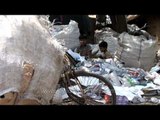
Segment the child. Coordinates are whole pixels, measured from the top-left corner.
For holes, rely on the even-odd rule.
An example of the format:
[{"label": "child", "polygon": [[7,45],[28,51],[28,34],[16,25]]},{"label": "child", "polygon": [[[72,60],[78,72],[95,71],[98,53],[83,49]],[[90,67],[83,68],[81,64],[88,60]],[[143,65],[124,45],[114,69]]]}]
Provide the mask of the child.
[{"label": "child", "polygon": [[113,58],[109,51],[108,50],[108,43],[104,41],[103,41],[99,43],[99,49],[95,54],[94,52],[94,57],[97,57],[103,59]]},{"label": "child", "polygon": [[88,44],[87,43],[88,38],[87,35],[81,35],[79,38],[80,42],[80,46],[73,51],[76,52],[80,54],[81,56],[90,57],[91,53],[92,50],[90,45]]}]

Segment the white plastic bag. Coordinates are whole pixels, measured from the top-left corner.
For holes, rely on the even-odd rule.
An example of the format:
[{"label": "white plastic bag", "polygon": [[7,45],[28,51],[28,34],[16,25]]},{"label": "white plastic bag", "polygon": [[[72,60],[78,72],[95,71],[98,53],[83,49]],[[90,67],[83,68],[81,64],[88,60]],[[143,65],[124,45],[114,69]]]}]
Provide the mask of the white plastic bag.
[{"label": "white plastic bag", "polygon": [[51,32],[52,36],[56,38],[58,42],[60,42],[62,46],[67,47],[69,49],[73,49],[79,46],[80,45],[79,41],[79,37],[80,35],[78,26],[77,22],[76,22],[72,20],[71,20],[68,25],[54,25],[51,30]]},{"label": "white plastic bag", "polygon": [[150,69],[154,64],[155,59],[156,55],[157,47],[157,42],[158,42],[155,38],[151,37],[151,38],[147,40],[145,36],[142,35],[138,36],[134,36],[129,34],[125,32],[123,32],[119,37],[119,42],[120,48],[119,46],[116,52],[116,58],[122,62],[124,62],[126,67],[132,67],[141,68],[145,70],[150,70]]},{"label": "white plastic bag", "polygon": [[61,72],[63,64],[63,58],[64,52],[63,52],[59,43],[53,40],[49,32],[40,21],[37,16],[29,16],[25,15],[23,16],[19,15],[19,16],[12,15],[10,16],[0,16],[0,95],[4,94],[11,91],[15,91],[19,92],[23,74],[23,63],[25,62],[34,65],[34,74],[28,89],[25,93],[24,98],[34,99],[43,104],[49,104],[49,102],[53,97]]}]

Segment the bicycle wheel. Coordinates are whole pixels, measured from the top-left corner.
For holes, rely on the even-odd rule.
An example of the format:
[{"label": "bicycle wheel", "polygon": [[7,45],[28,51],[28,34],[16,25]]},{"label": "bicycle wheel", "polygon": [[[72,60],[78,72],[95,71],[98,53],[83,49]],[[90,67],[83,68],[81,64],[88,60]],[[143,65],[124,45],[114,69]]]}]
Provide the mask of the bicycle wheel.
[{"label": "bicycle wheel", "polygon": [[[114,89],[112,85],[108,80],[101,76],[97,74],[92,73],[84,71],[75,71],[75,75],[76,76],[69,78],[67,82],[63,82],[64,84],[64,86],[69,97],[74,101],[82,105],[115,105],[116,103],[116,94]],[[107,96],[107,100],[106,98]]]}]

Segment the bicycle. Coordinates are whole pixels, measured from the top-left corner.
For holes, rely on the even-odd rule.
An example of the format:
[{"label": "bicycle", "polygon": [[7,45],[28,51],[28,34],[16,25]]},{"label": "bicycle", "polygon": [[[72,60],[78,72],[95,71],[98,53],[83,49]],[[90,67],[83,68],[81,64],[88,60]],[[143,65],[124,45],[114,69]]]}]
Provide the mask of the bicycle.
[{"label": "bicycle", "polygon": [[[59,83],[61,86],[65,88],[66,92],[70,99],[81,105],[115,105],[116,103],[116,94],[114,89],[111,83],[106,79],[103,76],[93,73],[82,70],[75,69],[78,62],[67,52],[66,53],[64,58],[64,62],[65,66],[62,72]],[[105,90],[107,90],[111,93],[107,93],[109,94],[108,96],[105,92]],[[88,82],[90,83],[87,83]]]}]

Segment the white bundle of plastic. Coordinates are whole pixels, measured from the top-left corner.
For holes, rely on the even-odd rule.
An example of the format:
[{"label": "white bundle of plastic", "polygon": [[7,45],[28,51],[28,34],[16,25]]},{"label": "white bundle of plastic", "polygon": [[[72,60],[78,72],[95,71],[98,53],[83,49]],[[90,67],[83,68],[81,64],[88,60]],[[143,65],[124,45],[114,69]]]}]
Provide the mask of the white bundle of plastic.
[{"label": "white bundle of plastic", "polygon": [[131,35],[125,32],[119,35],[120,40],[119,38],[119,43],[120,47],[117,49],[116,58],[121,61],[124,62],[126,67],[132,67],[141,68],[145,70],[150,70],[150,68],[154,65],[155,57],[156,57],[157,45],[158,40],[157,40],[151,36],[150,37],[149,39],[145,39],[147,38],[143,35],[137,36]]},{"label": "white bundle of plastic", "polygon": [[50,29],[51,31],[52,36],[56,38],[59,43],[60,41],[61,45],[62,45],[67,48],[70,49],[74,49],[80,45],[79,40],[80,33],[79,30],[77,22],[76,22],[72,20],[71,20],[68,25],[53,25],[52,29]]},{"label": "white bundle of plastic", "polygon": [[42,24],[38,18],[38,16],[26,16],[28,15],[22,16],[17,16],[13,15],[11,16],[0,16],[0,95],[4,94],[11,91],[15,91],[19,92],[20,88],[20,84],[22,79],[23,73],[23,63],[25,62],[29,63],[33,65],[35,71],[32,79],[28,89],[25,94],[25,98],[34,99],[38,101],[42,104],[49,104],[49,100],[53,98],[63,65],[63,57],[64,53],[61,48],[62,48],[59,43],[52,39],[51,35],[50,35],[48,30]]}]

